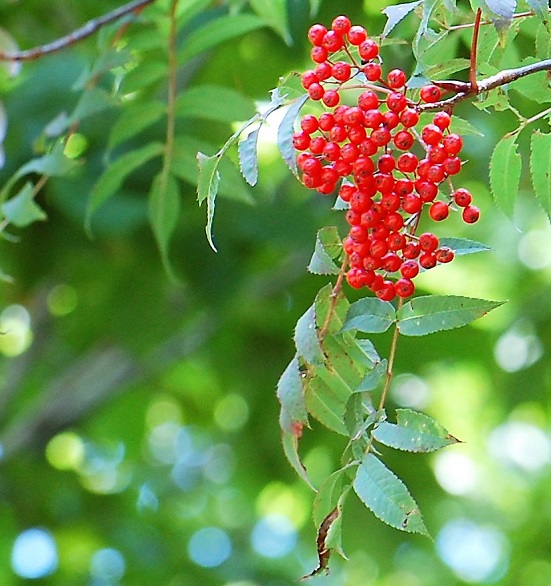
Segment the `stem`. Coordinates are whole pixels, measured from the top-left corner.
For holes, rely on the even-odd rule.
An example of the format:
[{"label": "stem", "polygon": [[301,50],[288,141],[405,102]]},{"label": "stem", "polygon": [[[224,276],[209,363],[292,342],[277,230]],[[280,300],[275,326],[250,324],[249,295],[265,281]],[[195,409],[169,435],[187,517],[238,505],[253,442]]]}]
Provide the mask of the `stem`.
[{"label": "stem", "polygon": [[[393,375],[393,367],[395,359],[399,332],[398,324],[396,323],[394,330],[389,356],[386,377],[378,408],[380,412],[384,407],[390,386]],[[400,298],[398,302],[397,311],[403,306],[403,298]]]},{"label": "stem", "polygon": [[[476,22],[454,25],[447,27],[443,27],[447,29],[445,30],[452,31],[466,29],[476,27]],[[515,14],[510,18],[514,19],[534,16],[536,12],[532,11],[527,11]],[[489,20],[480,22],[480,26],[493,25],[493,21]],[[547,10],[551,13],[551,8]]]},{"label": "stem", "polygon": [[345,255],[339,274],[337,281],[332,291],[330,304],[326,318],[324,323],[317,337],[321,340],[323,340],[328,330],[335,307],[337,302],[338,296],[342,288],[344,277],[348,263],[348,255]]},{"label": "stem", "polygon": [[28,50],[21,51],[10,53],[0,51],[0,61],[29,61],[37,59],[49,54],[54,53],[85,39],[107,24],[116,20],[130,13],[138,13],[146,6],[154,2],[156,0],[134,0],[100,17],[88,21],[84,25],[65,36],[57,39],[50,43],[38,46]]},{"label": "stem", "polygon": [[477,69],[476,65],[478,41],[479,36],[482,11],[482,9],[478,8],[476,13],[471,46],[469,78],[470,87],[470,91],[474,93],[478,93],[478,88],[476,76]]}]

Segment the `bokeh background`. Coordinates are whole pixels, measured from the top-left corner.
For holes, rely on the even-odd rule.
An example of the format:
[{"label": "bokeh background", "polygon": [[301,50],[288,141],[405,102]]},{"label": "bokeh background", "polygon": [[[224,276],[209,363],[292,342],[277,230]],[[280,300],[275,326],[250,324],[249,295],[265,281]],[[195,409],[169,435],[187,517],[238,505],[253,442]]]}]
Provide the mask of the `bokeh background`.
[{"label": "bokeh background", "polygon": [[[0,286],[0,586],[32,583],[54,585],[281,586],[293,583],[316,566],[315,533],[311,518],[312,492],[295,476],[281,449],[275,385],[293,354],[292,328],[326,280],[306,272],[318,227],[343,223],[328,199],[305,190],[288,172],[275,146],[276,119],[261,135],[260,183],[218,203],[214,231],[218,254],[209,249],[204,232],[205,210],[197,207],[193,183],[182,183],[182,211],[169,254],[180,283],[174,283],[165,274],[147,220],[146,198],[152,170],[147,166],[130,177],[119,193],[94,216],[92,239],[84,233],[84,212],[90,188],[104,166],[105,143],[118,112],[107,111],[87,120],[80,130],[89,143],[84,165],[72,177],[48,181],[38,200],[49,220],[10,232],[18,241],[2,240],[0,266],[14,281]],[[467,228],[453,218],[437,229],[441,235],[468,237],[491,245],[491,252],[462,258],[419,277],[420,290],[509,301],[490,315],[461,330],[401,340],[389,407],[411,407],[428,413],[464,442],[434,455],[383,453],[391,468],[405,481],[421,508],[434,541],[386,528],[350,495],[344,519],[344,548],[350,560],[332,559],[330,575],[313,578],[310,583],[331,586],[432,586],[493,583],[520,586],[551,586],[551,433],[550,410],[551,230],[523,175],[515,217],[509,219],[493,205],[488,186],[488,162],[496,141],[517,124],[510,112],[482,111],[466,103],[457,110],[484,134],[466,136],[461,182],[475,194],[483,219]],[[217,84],[239,90],[263,107],[281,75],[308,68],[306,30],[315,21],[327,24],[341,12],[376,35],[383,29],[385,1],[289,1],[276,4],[287,9],[288,43],[270,26],[244,34],[201,56],[184,78],[187,85]],[[2,182],[36,153],[44,127],[79,99],[72,86],[97,53],[96,38],[22,67],[16,78],[2,81],[2,98],[8,121]],[[0,1],[0,25],[24,48],[47,42],[118,6],[107,0]],[[344,442],[313,422],[302,443],[303,460],[318,483],[336,467]],[[199,119],[178,121],[190,133],[218,148],[232,132],[230,125]],[[503,66],[514,66],[533,45],[535,29],[525,26],[503,56]],[[198,27],[216,11],[252,10],[263,2],[203,2],[193,25]],[[408,43],[385,49],[385,66],[414,69]],[[411,38],[419,21],[413,14],[396,29],[396,37]],[[468,56],[468,33],[458,33],[457,55]],[[519,108],[528,116],[545,106],[518,101]],[[162,126],[149,129],[134,144],[162,135]],[[372,338],[382,355],[390,342],[385,335]],[[521,154],[527,161],[527,141],[521,140]]]}]

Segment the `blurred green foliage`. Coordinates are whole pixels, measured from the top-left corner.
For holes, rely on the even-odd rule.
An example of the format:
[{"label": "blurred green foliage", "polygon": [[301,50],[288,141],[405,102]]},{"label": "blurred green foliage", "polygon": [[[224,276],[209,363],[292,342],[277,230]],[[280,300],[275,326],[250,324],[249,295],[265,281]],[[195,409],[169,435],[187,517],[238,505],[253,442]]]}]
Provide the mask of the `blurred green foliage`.
[{"label": "blurred green foliage", "polygon": [[[90,189],[104,166],[103,153],[115,118],[110,110],[89,117],[78,129],[89,145],[76,175],[49,180],[37,199],[49,218],[24,229],[9,228],[18,242],[3,241],[0,265],[14,280],[1,286],[0,345],[0,586],[28,582],[53,585],[276,586],[293,583],[316,566],[315,536],[311,518],[312,492],[294,475],[281,450],[275,383],[293,354],[292,329],[325,280],[305,273],[318,227],[342,223],[327,199],[307,192],[286,170],[267,134],[262,145],[259,186],[249,192],[254,204],[223,198],[218,203],[215,225],[216,255],[209,247],[204,234],[204,210],[197,207],[194,185],[181,182],[181,212],[169,253],[179,283],[166,278],[147,219],[147,195],[153,170],[143,166],[93,218],[93,238],[84,233],[84,217]],[[484,216],[473,228],[450,223],[445,234],[478,239],[494,250],[423,274],[418,283],[424,291],[508,300],[507,304],[473,326],[420,339],[402,338],[391,396],[393,406],[420,408],[434,417],[463,442],[432,456],[385,453],[386,460],[407,484],[419,504],[435,541],[400,533],[379,523],[356,501],[344,517],[344,549],[350,561],[332,560],[330,576],[314,578],[311,583],[335,586],[431,586],[490,583],[524,586],[548,586],[551,582],[551,511],[550,364],[547,351],[551,346],[551,230],[523,175],[513,222],[494,207],[488,191],[488,163],[494,144],[514,126],[510,113],[490,115],[465,103],[458,110],[485,134],[467,138],[462,182],[475,193]],[[374,33],[382,31],[384,2],[250,2],[284,8],[291,45],[269,26],[253,30],[200,56],[182,75],[180,90],[199,84],[219,84],[264,102],[280,76],[307,66],[306,30],[314,21],[329,23],[337,13],[345,13]],[[43,128],[64,111],[70,113],[79,96],[71,87],[97,56],[97,36],[57,54],[26,64],[2,97],[9,118],[2,182],[39,151]],[[1,26],[24,48],[52,40],[117,6],[110,0],[0,2]],[[336,467],[343,442],[313,422],[315,433],[305,432],[301,453],[314,481],[322,479]],[[181,119],[179,129],[216,146],[233,130],[225,123]],[[409,45],[390,45],[384,57],[410,72],[413,65]],[[218,11],[250,7],[235,1],[205,3],[196,23]],[[163,129],[151,126],[136,138],[134,147],[158,138]],[[418,22],[413,15],[399,25],[400,36],[410,36]],[[386,333],[374,339],[382,356],[388,347],[389,337]],[[520,143],[521,156],[527,158],[527,144]]]}]

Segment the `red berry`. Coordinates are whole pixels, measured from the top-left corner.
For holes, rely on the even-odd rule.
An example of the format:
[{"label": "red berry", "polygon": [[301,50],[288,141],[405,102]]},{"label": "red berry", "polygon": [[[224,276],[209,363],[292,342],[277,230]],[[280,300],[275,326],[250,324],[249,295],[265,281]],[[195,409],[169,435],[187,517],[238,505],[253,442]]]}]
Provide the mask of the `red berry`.
[{"label": "red berry", "polygon": [[396,232],[401,229],[404,225],[404,221],[403,217],[400,213],[396,212],[391,212],[386,215],[383,221],[390,231]]},{"label": "red berry", "polygon": [[442,247],[435,252],[436,260],[440,263],[448,263],[452,261],[455,255],[452,249],[448,247]]},{"label": "red berry", "polygon": [[302,117],[300,124],[301,129],[306,133],[310,134],[316,131],[319,127],[319,123],[317,117],[311,114],[307,114]]},{"label": "red berry", "polygon": [[383,282],[383,287],[379,289],[375,292],[378,298],[384,301],[391,301],[396,296],[396,292],[394,283],[388,279]]},{"label": "red berry", "polygon": [[379,81],[381,77],[382,72],[380,64],[372,62],[365,65],[362,70],[368,81],[373,81],[371,82]]},{"label": "red berry", "polygon": [[319,126],[321,130],[325,131],[329,131],[335,124],[335,120],[333,114],[329,113],[330,112],[326,112],[322,114],[321,115],[319,119]]},{"label": "red berry", "polygon": [[420,117],[418,111],[413,108],[408,107],[403,110],[400,115],[400,121],[404,127],[409,128],[414,127],[418,122]]},{"label": "red berry", "polygon": [[343,125],[344,123],[344,116],[350,107],[346,105],[342,105],[337,107],[334,111],[334,116],[336,124]]},{"label": "red berry", "polygon": [[333,142],[328,142],[325,146],[322,153],[326,159],[333,162],[339,160],[341,153],[341,148],[337,143]]},{"label": "red berry", "polygon": [[449,157],[443,147],[439,145],[429,147],[427,155],[428,160],[432,163],[437,164],[441,164]]},{"label": "red berry", "polygon": [[387,237],[388,247],[389,245],[389,250],[394,251],[402,250],[406,245],[406,237],[402,234],[397,232],[393,232]]},{"label": "red berry", "polygon": [[371,175],[374,170],[374,164],[371,158],[362,156],[357,158],[353,164],[353,168],[354,174],[367,175]]},{"label": "red berry", "polygon": [[339,195],[342,200],[346,202],[350,201],[351,197],[355,190],[355,186],[351,184],[342,184],[339,190]]},{"label": "red berry", "polygon": [[447,175],[454,175],[460,172],[462,164],[461,160],[456,156],[450,156],[444,161],[443,166],[444,170]]},{"label": "red berry", "polygon": [[364,127],[359,125],[349,126],[348,133],[348,139],[353,143],[358,145],[366,139],[367,135],[366,131]]},{"label": "red berry", "polygon": [[357,107],[350,107],[346,112],[343,117],[345,124],[350,125],[359,125],[363,123],[364,119],[364,113],[360,108],[356,106]]},{"label": "red berry", "polygon": [[318,82],[319,80],[314,70],[307,70],[302,74],[301,78],[301,82],[304,89],[309,89],[309,87],[313,84]]},{"label": "red berry", "polygon": [[409,279],[413,279],[418,274],[420,269],[418,264],[415,260],[411,259],[412,260],[407,260],[403,262],[400,271],[403,277]]},{"label": "red berry", "polygon": [[421,136],[424,142],[428,145],[434,146],[438,144],[442,138],[442,133],[441,129],[437,126],[433,124],[427,124],[422,130]]},{"label": "red berry", "polygon": [[403,248],[402,253],[403,257],[409,260],[416,259],[420,254],[420,249],[419,245],[413,242],[410,242]]},{"label": "red berry", "polygon": [[443,140],[443,145],[446,152],[451,155],[457,155],[461,151],[463,144],[462,138],[458,135],[454,133],[449,133]]},{"label": "red berry", "polygon": [[427,269],[433,268],[437,263],[436,257],[434,253],[430,252],[426,252],[419,257],[419,263],[422,268]]},{"label": "red berry", "polygon": [[397,89],[401,88],[405,85],[406,79],[405,73],[399,69],[394,69],[388,73],[387,78],[387,82],[389,87],[393,89]]},{"label": "red berry", "polygon": [[431,206],[429,210],[429,214],[431,218],[435,221],[441,221],[447,218],[449,214],[449,209],[448,204],[442,201],[435,201]]},{"label": "red berry", "polygon": [[399,122],[399,115],[395,112],[389,110],[383,114],[383,125],[389,130],[391,130],[398,126]]},{"label": "red berry", "polygon": [[323,86],[316,82],[311,84],[308,88],[308,92],[309,96],[312,100],[317,101],[321,100],[324,95],[325,92]]},{"label": "red berry", "polygon": [[364,123],[367,128],[374,129],[378,128],[383,123],[384,119],[383,114],[376,108],[375,108],[364,111]]},{"label": "red berry", "polygon": [[359,289],[365,285],[365,271],[359,267],[355,267],[350,269],[347,273],[346,278],[350,286],[356,289]]},{"label": "red berry", "polygon": [[451,122],[451,116],[447,112],[441,111],[443,112],[438,112],[434,115],[433,119],[433,123],[437,126],[442,130],[444,130],[450,126]]},{"label": "red berry", "polygon": [[420,235],[418,240],[420,249],[424,252],[432,252],[436,250],[439,244],[439,240],[432,232],[427,232]]},{"label": "red berry", "polygon": [[400,150],[406,151],[410,149],[413,145],[414,141],[414,136],[408,131],[404,130],[396,133],[393,140],[395,146]]},{"label": "red berry", "polygon": [[347,16],[342,15],[335,18],[332,23],[331,28],[336,32],[343,35],[349,31],[351,27],[351,22]]},{"label": "red berry", "polygon": [[307,149],[310,145],[310,135],[305,132],[298,132],[293,134],[292,138],[292,142],[293,146],[296,150],[303,151]]},{"label": "red berry", "polygon": [[431,182],[437,184],[442,182],[445,177],[445,171],[442,165],[435,164],[428,167],[426,175],[426,179]]},{"label": "red berry", "polygon": [[357,103],[360,108],[365,111],[375,109],[377,109],[379,105],[379,100],[377,95],[374,91],[366,90],[358,97]]},{"label": "red berry", "polygon": [[389,153],[381,155],[377,163],[377,166],[380,172],[385,173],[389,173],[393,171],[395,167],[396,163],[394,156]]},{"label": "red berry", "polygon": [[329,132],[329,136],[330,140],[338,143],[342,142],[346,139],[347,135],[346,128],[342,125],[334,125]]},{"label": "red berry", "polygon": [[358,148],[354,144],[348,143],[343,145],[340,151],[340,157],[345,161],[353,163],[357,160],[360,155]]},{"label": "red berry", "polygon": [[302,163],[302,169],[304,173],[311,175],[320,175],[322,170],[322,165],[320,161],[315,157],[311,156]]},{"label": "red berry", "polygon": [[332,67],[328,62],[318,63],[315,69],[316,75],[319,81],[323,81],[328,79],[332,74]]},{"label": "red berry", "polygon": [[459,188],[453,193],[453,197],[456,204],[461,207],[466,207],[471,204],[472,198],[471,192],[464,188]]},{"label": "red berry", "polygon": [[395,182],[394,187],[394,191],[399,197],[404,197],[410,193],[412,193],[414,184],[411,180],[407,179],[400,179]]},{"label": "red berry", "polygon": [[[328,90],[323,94],[322,99],[323,103],[328,107],[335,107],[339,103],[340,99],[339,93],[335,90]],[[309,92],[310,94],[310,87]]]},{"label": "red berry", "polygon": [[318,64],[323,64],[328,58],[329,54],[326,48],[320,46],[316,46],[311,49],[310,55],[312,61]]},{"label": "red berry", "polygon": [[358,46],[364,41],[365,41],[367,37],[367,33],[364,27],[358,25],[354,25],[348,30],[347,34],[348,40],[350,44]]},{"label": "red berry", "polygon": [[369,61],[375,58],[379,53],[379,46],[374,40],[370,39],[366,39],[366,40],[362,42],[359,46],[358,51],[361,58],[366,61]]},{"label": "red berry", "polygon": [[415,181],[415,188],[421,199],[424,203],[430,202],[434,201],[438,193],[438,188],[436,184],[429,181],[421,180]]},{"label": "red berry", "polygon": [[370,137],[373,142],[379,147],[387,145],[391,139],[391,135],[387,128],[377,128],[372,131]]},{"label": "red berry", "polygon": [[400,278],[395,284],[395,292],[399,297],[404,298],[411,296],[415,292],[415,287],[412,281],[406,278]]},{"label": "red berry", "polygon": [[389,110],[396,112],[400,112],[404,110],[407,104],[407,100],[405,95],[400,92],[392,92],[387,95],[386,101],[387,107],[388,105]]},{"label": "red berry", "polygon": [[382,263],[381,268],[386,271],[391,273],[395,272],[399,270],[402,264],[401,258],[397,255],[393,253],[389,253],[381,259]]},{"label": "red berry", "polygon": [[469,205],[464,208],[462,213],[462,217],[465,222],[470,224],[477,222],[480,216],[480,210],[475,206]]},{"label": "red berry", "polygon": [[349,63],[342,61],[337,61],[332,67],[332,73],[333,77],[339,81],[346,81],[350,78],[351,72],[351,67]]},{"label": "red berry", "polygon": [[422,209],[423,203],[420,197],[413,194],[409,194],[403,198],[402,204],[402,208],[406,213],[410,214],[414,214],[418,213]]},{"label": "red berry", "polygon": [[340,50],[344,45],[343,37],[338,33],[330,29],[323,37],[322,46],[327,49],[329,53],[333,53]]},{"label": "red berry", "polygon": [[373,156],[378,150],[378,146],[369,138],[364,139],[358,146],[362,155],[367,156]]},{"label": "red berry", "polygon": [[441,95],[441,91],[437,86],[433,84],[428,84],[430,85],[423,86],[420,91],[420,97],[424,102],[431,103],[435,103],[440,99]]},{"label": "red berry", "polygon": [[316,136],[318,137],[313,138],[310,143],[310,150],[312,154],[322,154],[327,143],[326,139],[325,138],[321,136]]},{"label": "red berry", "polygon": [[321,46],[324,37],[327,32],[326,27],[320,24],[313,24],[308,31],[308,38],[311,43],[316,46]]},{"label": "red berry", "polygon": [[418,160],[417,156],[412,153],[407,152],[400,155],[397,161],[397,165],[398,169],[404,173],[409,173],[415,171],[418,165]]}]

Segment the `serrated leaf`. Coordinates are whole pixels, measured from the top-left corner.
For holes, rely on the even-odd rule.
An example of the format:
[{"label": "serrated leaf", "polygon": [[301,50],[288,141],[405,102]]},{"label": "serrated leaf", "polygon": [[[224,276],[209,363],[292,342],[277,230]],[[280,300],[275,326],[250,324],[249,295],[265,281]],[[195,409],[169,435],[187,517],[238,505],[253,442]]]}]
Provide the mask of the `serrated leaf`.
[{"label": "serrated leaf", "polygon": [[527,2],[530,7],[539,18],[543,21],[547,21],[548,17],[549,5],[549,0],[527,0]]},{"label": "serrated leaf", "polygon": [[301,317],[296,324],[294,335],[294,340],[299,356],[303,357],[308,362],[312,364],[323,364],[325,357],[318,338],[318,333],[316,325],[315,305],[311,305],[308,309]]},{"label": "serrated leaf", "polygon": [[[551,35],[548,29],[548,24],[545,20],[545,23],[541,23],[538,27],[537,34],[536,32],[535,49],[536,47],[535,55],[537,59],[544,60],[548,58],[551,53]],[[548,5],[549,0],[544,0],[545,5]],[[547,7],[544,12],[547,16]]]},{"label": "serrated leaf", "polygon": [[282,435],[282,443],[285,454],[292,467],[311,489],[315,491],[316,490],[300,458],[298,451],[298,440],[297,436],[291,433],[284,432]]},{"label": "serrated leaf", "polygon": [[245,139],[241,140],[238,144],[239,163],[241,172],[246,181],[252,186],[256,185],[258,178],[258,155],[257,150],[258,138],[260,129],[257,129],[250,132]]},{"label": "serrated leaf", "polygon": [[472,124],[467,120],[461,118],[455,115],[452,115],[451,128],[452,132],[456,133],[462,136],[469,135],[484,136],[483,132],[478,128]]},{"label": "serrated leaf", "polygon": [[27,182],[17,194],[2,204],[2,211],[6,219],[12,224],[18,227],[24,227],[37,221],[45,220],[47,217],[44,211],[38,206],[34,200],[34,187],[31,182]]},{"label": "serrated leaf", "polygon": [[352,471],[351,467],[339,469],[326,478],[319,488],[313,503],[313,516],[314,524],[318,529],[324,520],[335,508],[341,496],[347,480],[347,475]]},{"label": "serrated leaf", "polygon": [[309,97],[307,93],[296,100],[288,109],[279,126],[277,136],[277,145],[284,160],[292,172],[296,175],[297,171],[296,160],[296,151],[292,142],[292,136],[294,132],[294,123],[302,107]]},{"label": "serrated leaf", "polygon": [[149,196],[149,203],[148,207],[150,223],[158,245],[165,268],[171,275],[170,265],[168,259],[169,244],[171,237],[178,222],[180,211],[180,196],[178,182],[172,175],[160,172],[153,180]]},{"label": "serrated leaf", "polygon": [[478,253],[479,252],[485,252],[491,250],[490,247],[482,243],[468,239],[451,237],[444,237],[440,239],[440,247],[448,247],[452,249],[456,256]]},{"label": "serrated leaf", "polygon": [[389,447],[410,452],[432,452],[442,448],[460,442],[441,425],[429,416],[409,409],[397,409],[397,423],[393,424],[386,421],[381,422],[373,431],[372,435],[375,440]]},{"label": "serrated leaf", "polygon": [[551,218],[551,134],[544,134],[537,130],[532,135],[531,140],[530,163],[530,169],[535,195],[547,215]]},{"label": "serrated leaf", "polygon": [[356,330],[366,333],[381,333],[386,331],[394,322],[396,318],[395,310],[391,303],[375,298],[369,298],[360,299],[360,300],[352,304],[349,309],[343,326],[341,331]]},{"label": "serrated leaf", "polygon": [[230,88],[216,85],[198,85],[190,88],[180,93],[177,99],[175,112],[178,117],[187,118],[192,118],[224,122],[226,123],[250,119],[255,114],[256,110],[252,99]]},{"label": "serrated leaf", "polygon": [[483,0],[486,5],[492,13],[493,13],[497,16],[504,21],[508,22],[512,20],[516,8],[517,0]]},{"label": "serrated leaf", "polygon": [[497,144],[492,154],[490,162],[490,184],[493,197],[497,204],[504,212],[507,216],[512,217],[519,186],[521,174],[521,167],[522,163],[520,154],[517,151],[516,135],[503,137]]},{"label": "serrated leaf", "polygon": [[212,226],[215,208],[215,202],[218,191],[220,176],[218,169],[220,158],[218,155],[208,156],[198,151],[197,156],[197,160],[199,167],[199,175],[197,187],[197,199],[200,206],[203,201],[207,200],[207,223],[205,228],[208,242],[213,250],[216,251],[212,238]]},{"label": "serrated leaf", "polygon": [[279,419],[282,430],[299,438],[302,433],[302,427],[308,423],[308,418],[304,398],[301,375],[298,358],[295,356],[284,371],[279,380],[277,386],[277,396],[281,406],[280,417]]},{"label": "serrated leaf", "polygon": [[401,334],[408,336],[421,336],[440,331],[454,329],[465,325],[483,316],[493,309],[500,306],[503,302],[490,301],[481,299],[458,296],[450,296],[431,295],[414,298],[403,306],[398,312],[398,327]]},{"label": "serrated leaf", "polygon": [[393,473],[376,457],[372,454],[366,454],[362,460],[353,483],[353,487],[360,500],[372,511],[375,516],[385,523],[399,530],[429,536],[418,507],[403,482]]},{"label": "serrated leaf", "polygon": [[141,62],[124,77],[121,83],[121,93],[128,94],[140,91],[168,77],[168,62],[149,59]]},{"label": "serrated leaf", "polygon": [[132,104],[125,108],[113,126],[109,136],[108,147],[110,150],[127,140],[135,136],[148,127],[154,124],[161,119],[166,110],[166,105],[158,101],[148,101],[144,103]]},{"label": "serrated leaf", "polygon": [[382,34],[382,38],[388,36],[393,29],[411,12],[424,1],[422,0],[415,0],[417,1],[385,7],[382,12],[387,18]]},{"label": "serrated leaf", "polygon": [[[328,284],[318,292],[315,300],[316,316],[316,321],[318,328],[322,328],[326,327],[328,334],[335,334],[340,331],[350,304],[341,290],[335,298],[331,284]],[[332,312],[328,324],[326,322],[330,310]]]},{"label": "serrated leaf", "polygon": [[243,35],[250,31],[265,27],[267,22],[255,15],[249,14],[238,14],[236,15],[226,15],[208,22],[204,25],[192,31],[187,37],[178,56],[179,64],[182,64],[204,51],[212,48],[222,43]]},{"label": "serrated leaf", "polygon": [[376,363],[374,366],[366,375],[362,380],[356,390],[356,392],[363,392],[370,391],[376,389],[380,381],[387,373],[388,363],[386,359]]},{"label": "serrated leaf", "polygon": [[[521,78],[509,84],[509,87],[520,93],[527,98],[534,102],[542,104],[551,102],[551,88],[549,84],[549,75],[548,71],[541,71]],[[521,62],[520,66],[526,66],[539,62],[533,57],[528,57]]]},{"label": "serrated leaf", "polygon": [[342,242],[336,227],[324,227],[318,231],[316,238],[315,250],[307,268],[312,274],[340,274],[340,268],[335,264],[334,260],[339,256],[342,251]]},{"label": "serrated leaf", "polygon": [[164,146],[162,143],[154,142],[124,154],[109,165],[102,174],[91,190],[86,213],[86,224],[89,230],[91,217],[95,210],[118,191],[127,177],[137,169],[152,159],[161,156],[164,151]]}]

